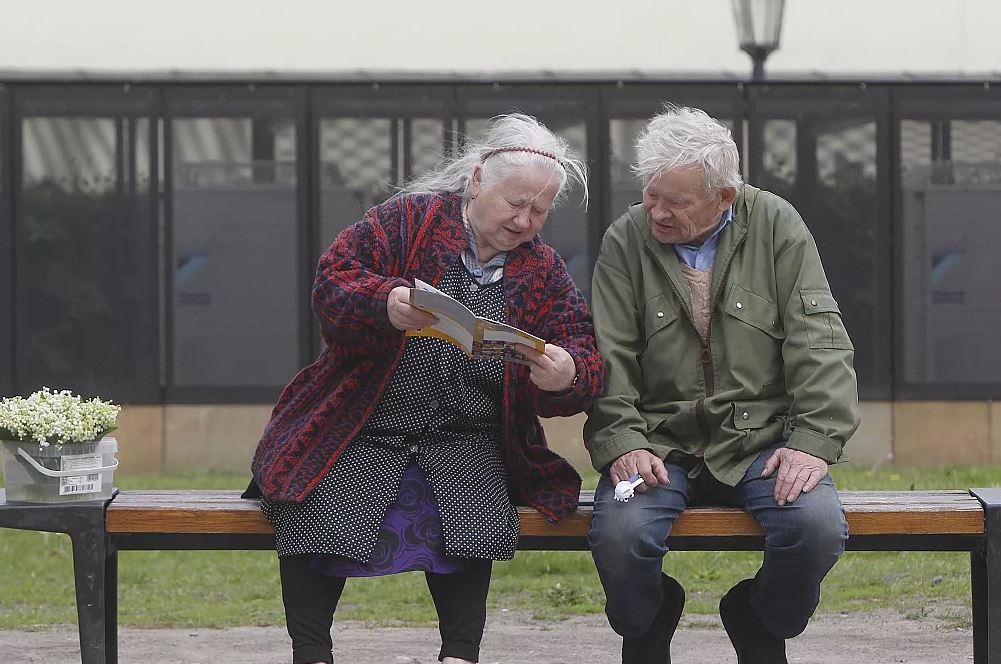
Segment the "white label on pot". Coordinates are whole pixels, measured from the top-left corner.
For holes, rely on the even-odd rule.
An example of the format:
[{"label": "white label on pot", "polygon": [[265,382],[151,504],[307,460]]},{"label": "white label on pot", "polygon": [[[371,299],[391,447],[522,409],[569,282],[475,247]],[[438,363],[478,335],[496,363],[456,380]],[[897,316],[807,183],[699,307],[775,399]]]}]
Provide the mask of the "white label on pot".
[{"label": "white label on pot", "polygon": [[[102,487],[102,473],[93,473],[64,477],[60,478],[59,496],[93,493],[100,492]],[[84,471],[102,468],[103,455],[63,455],[61,459],[61,471],[73,471],[77,470]]]}]

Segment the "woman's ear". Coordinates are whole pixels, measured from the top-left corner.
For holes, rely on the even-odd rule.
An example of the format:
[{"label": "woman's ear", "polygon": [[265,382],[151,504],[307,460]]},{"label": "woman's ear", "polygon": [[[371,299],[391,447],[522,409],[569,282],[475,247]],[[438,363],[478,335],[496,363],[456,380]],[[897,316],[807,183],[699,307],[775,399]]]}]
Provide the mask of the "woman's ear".
[{"label": "woman's ear", "polygon": [[475,165],[470,184],[470,200],[475,199],[478,195],[482,186],[482,166],[478,164]]}]

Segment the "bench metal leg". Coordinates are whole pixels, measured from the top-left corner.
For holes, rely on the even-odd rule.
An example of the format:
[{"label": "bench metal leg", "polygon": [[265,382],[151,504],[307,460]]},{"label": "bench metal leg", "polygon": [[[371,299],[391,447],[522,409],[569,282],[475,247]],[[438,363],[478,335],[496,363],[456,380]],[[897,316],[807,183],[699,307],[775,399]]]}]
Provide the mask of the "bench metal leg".
[{"label": "bench metal leg", "polygon": [[118,554],[113,542],[108,542],[107,556],[105,560],[105,640],[106,664],[118,664]]},{"label": "bench metal leg", "polygon": [[105,602],[108,541],[105,525],[105,510],[110,500],[75,502],[60,504],[6,504],[4,491],[0,488],[0,527],[68,534],[72,542],[81,657],[82,664],[107,664],[107,650]]},{"label": "bench metal leg", "polygon": [[980,500],[984,508],[985,536],[983,545],[971,555],[973,592],[974,655],[976,664],[1001,664],[1001,488],[971,489],[971,494]]},{"label": "bench metal leg", "polygon": [[987,582],[987,567],[986,552],[984,544],[978,544],[975,550],[971,551],[971,589],[973,629],[974,664],[987,664],[988,635],[987,628],[988,595]]},{"label": "bench metal leg", "polygon": [[80,530],[69,532],[72,541],[79,633],[82,664],[107,664],[106,617],[105,591],[106,587],[106,536],[102,525],[101,530]]}]

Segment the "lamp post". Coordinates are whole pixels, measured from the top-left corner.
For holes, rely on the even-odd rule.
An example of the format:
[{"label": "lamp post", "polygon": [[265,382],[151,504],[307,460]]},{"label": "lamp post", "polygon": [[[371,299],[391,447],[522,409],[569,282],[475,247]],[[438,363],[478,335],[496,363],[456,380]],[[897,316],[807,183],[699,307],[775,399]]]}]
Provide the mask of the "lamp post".
[{"label": "lamp post", "polygon": [[759,81],[764,79],[764,64],[769,54],[778,48],[779,44],[785,0],[731,0],[733,12],[741,49],[751,57],[753,62],[752,80]]}]

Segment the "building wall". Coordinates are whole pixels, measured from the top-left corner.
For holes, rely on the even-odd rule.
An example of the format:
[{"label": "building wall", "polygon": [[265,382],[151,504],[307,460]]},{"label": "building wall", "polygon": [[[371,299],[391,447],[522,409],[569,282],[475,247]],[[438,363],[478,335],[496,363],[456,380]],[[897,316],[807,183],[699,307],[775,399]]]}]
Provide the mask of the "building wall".
[{"label": "building wall", "polygon": [[[259,0],[179,0],[155,4],[108,0],[80,3],[64,0],[5,3],[0,44],[0,68],[80,70],[256,70],[260,71],[437,70],[476,72],[503,70],[553,70],[728,71],[745,74],[749,68],[747,57],[738,50],[729,0],[624,0],[614,3],[591,0],[509,0],[502,5],[436,0],[385,0],[380,3],[288,1],[281,4]],[[916,3],[910,0],[842,0],[838,3],[787,1],[780,50],[768,61],[769,72],[846,71],[981,73],[998,69],[1001,47],[994,32],[1001,19],[1001,4],[993,0],[955,0],[945,3]]]},{"label": "building wall", "polygon": [[[257,442],[270,415],[271,407],[263,405],[169,405],[165,406],[124,406],[117,433],[121,472],[131,474],[143,472],[201,470],[247,472]],[[943,466],[961,464],[1001,463],[1001,404],[984,402],[888,402],[862,401],[863,423],[846,448],[848,463],[871,467],[893,464],[903,466]],[[550,445],[581,471],[590,470],[590,462],[583,444],[582,428],[586,416],[547,419],[543,422]]]}]

